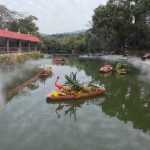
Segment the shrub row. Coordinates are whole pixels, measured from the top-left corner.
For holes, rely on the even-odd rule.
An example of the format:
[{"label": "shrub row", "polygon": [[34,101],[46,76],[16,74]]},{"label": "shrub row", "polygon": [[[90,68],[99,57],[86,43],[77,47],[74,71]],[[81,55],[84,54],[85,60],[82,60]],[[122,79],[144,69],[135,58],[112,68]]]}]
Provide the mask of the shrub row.
[{"label": "shrub row", "polygon": [[38,59],[43,57],[44,55],[42,53],[38,52],[30,52],[32,53],[28,53],[16,54],[2,55],[0,55],[0,64],[16,64],[20,62],[23,62],[30,59]]}]

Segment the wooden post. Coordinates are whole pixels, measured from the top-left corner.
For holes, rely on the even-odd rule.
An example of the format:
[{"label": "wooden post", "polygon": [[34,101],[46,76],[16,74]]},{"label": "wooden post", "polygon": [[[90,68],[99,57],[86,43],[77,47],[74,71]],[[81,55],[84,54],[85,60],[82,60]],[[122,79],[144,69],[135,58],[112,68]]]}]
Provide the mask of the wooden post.
[{"label": "wooden post", "polygon": [[30,53],[30,41],[28,41],[28,50]]},{"label": "wooden post", "polygon": [[35,43],[35,51],[37,51],[37,43]]},{"label": "wooden post", "polygon": [[6,42],[6,50],[8,54],[9,52],[9,39],[7,37]]},{"label": "wooden post", "polygon": [[19,40],[19,49],[20,53],[22,51],[21,48],[22,50],[21,44],[21,40]]}]

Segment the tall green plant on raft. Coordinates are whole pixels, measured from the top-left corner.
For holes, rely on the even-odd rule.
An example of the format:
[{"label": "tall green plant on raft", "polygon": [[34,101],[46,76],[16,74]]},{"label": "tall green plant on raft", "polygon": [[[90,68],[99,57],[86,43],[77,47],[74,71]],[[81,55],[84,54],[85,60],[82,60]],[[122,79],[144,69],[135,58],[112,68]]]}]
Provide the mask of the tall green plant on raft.
[{"label": "tall green plant on raft", "polygon": [[129,66],[127,64],[123,64],[119,63],[117,64],[115,69],[117,73],[124,74],[126,74],[129,70]]},{"label": "tall green plant on raft", "polygon": [[79,82],[81,81],[77,79],[77,71],[76,73],[70,72],[72,73],[68,76],[69,75],[65,75],[66,82],[64,83],[67,85],[70,87],[71,87],[72,90],[78,92],[82,89],[81,88],[82,83]]},{"label": "tall green plant on raft", "polygon": [[128,70],[129,68],[127,64],[123,64],[119,63],[116,65],[116,70],[124,69]]}]

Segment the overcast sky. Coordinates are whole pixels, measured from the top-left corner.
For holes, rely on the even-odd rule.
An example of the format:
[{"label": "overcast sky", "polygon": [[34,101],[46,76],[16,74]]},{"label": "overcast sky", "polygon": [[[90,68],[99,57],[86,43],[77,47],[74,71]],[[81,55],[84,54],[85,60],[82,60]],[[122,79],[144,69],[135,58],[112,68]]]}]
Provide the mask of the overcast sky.
[{"label": "overcast sky", "polygon": [[70,32],[78,30],[87,29],[88,27],[88,21],[91,21],[91,18],[93,14],[93,10],[101,4],[105,4],[107,0],[0,0],[0,4],[6,5],[7,8],[21,12],[24,12],[35,16],[38,18],[37,25],[38,26],[41,33],[52,34],[57,33]]}]

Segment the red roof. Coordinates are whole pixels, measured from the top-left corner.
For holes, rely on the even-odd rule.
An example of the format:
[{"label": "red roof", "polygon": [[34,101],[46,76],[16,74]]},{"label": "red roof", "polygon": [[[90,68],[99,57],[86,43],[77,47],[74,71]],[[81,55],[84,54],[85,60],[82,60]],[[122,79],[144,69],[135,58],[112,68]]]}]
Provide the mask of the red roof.
[{"label": "red roof", "polygon": [[6,30],[2,29],[0,29],[0,37],[5,37],[15,39],[19,39],[27,41],[38,42],[40,42],[40,39],[38,37],[26,35],[27,34],[18,33]]}]

